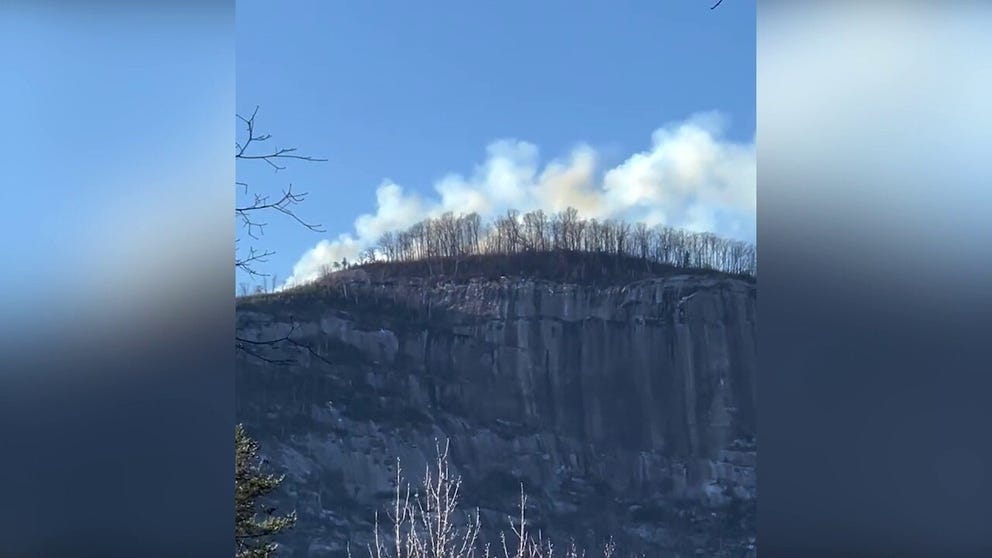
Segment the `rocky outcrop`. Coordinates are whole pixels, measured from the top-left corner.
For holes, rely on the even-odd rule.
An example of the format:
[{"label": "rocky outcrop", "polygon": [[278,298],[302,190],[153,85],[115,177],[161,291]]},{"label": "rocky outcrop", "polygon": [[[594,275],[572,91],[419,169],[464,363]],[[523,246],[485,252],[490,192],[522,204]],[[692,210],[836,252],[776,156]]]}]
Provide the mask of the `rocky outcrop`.
[{"label": "rocky outcrop", "polygon": [[284,541],[291,556],[343,556],[347,540],[363,553],[376,509],[382,510],[390,497],[397,457],[407,477],[415,482],[434,455],[436,440],[450,440],[452,468],[463,477],[464,505],[479,508],[489,529],[507,529],[506,516],[518,504],[521,482],[529,496],[531,529],[593,545],[612,534],[619,545],[653,556],[743,556],[754,543],[755,458],[755,288],[752,281],[685,275],[641,281],[623,286],[598,287],[519,279],[438,285],[412,279],[384,284],[357,277],[302,296],[279,295],[240,302],[238,313],[239,336],[269,340],[289,333],[315,351],[293,347],[292,364],[278,366],[244,354],[239,357],[237,389],[238,417],[259,440],[270,462],[287,473],[281,504],[297,509],[300,523]]}]

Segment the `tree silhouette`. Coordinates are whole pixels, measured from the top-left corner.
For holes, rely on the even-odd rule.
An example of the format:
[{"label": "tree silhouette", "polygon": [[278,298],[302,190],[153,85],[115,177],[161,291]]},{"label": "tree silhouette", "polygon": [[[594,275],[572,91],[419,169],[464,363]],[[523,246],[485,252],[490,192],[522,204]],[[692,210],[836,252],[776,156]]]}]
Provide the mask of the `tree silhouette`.
[{"label": "tree silhouette", "polygon": [[274,536],[292,527],[296,521],[295,511],[285,515],[277,515],[274,507],[267,506],[263,500],[279,487],[284,477],[263,473],[263,461],[258,457],[259,444],[247,434],[242,425],[238,424],[235,431],[236,450],[235,473],[235,558],[268,558],[275,555],[277,545],[271,540]]},{"label": "tree silhouette", "polygon": [[640,260],[640,269],[650,269],[651,262],[679,268],[717,271],[737,275],[755,276],[756,272],[756,253],[753,244],[737,240],[723,238],[711,233],[692,232],[665,226],[649,227],[643,223],[632,224],[622,220],[581,219],[573,207],[549,216],[540,210],[522,214],[514,209],[494,218],[489,224],[483,225],[477,214],[455,215],[450,212],[418,222],[404,231],[385,233],[373,249],[374,258],[366,257],[364,265],[372,260],[388,262],[424,262],[431,271],[444,268],[445,261],[454,261],[456,266],[467,257],[477,255],[502,256],[543,253],[548,254],[581,252],[611,257],[614,267],[628,260]]}]

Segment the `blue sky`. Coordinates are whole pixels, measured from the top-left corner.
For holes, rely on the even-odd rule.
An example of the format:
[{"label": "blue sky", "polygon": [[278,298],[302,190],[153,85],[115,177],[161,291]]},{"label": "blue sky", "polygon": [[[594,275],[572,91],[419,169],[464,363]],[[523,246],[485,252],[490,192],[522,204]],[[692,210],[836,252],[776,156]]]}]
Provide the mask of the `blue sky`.
[{"label": "blue sky", "polygon": [[[607,170],[624,167],[611,181],[641,180],[647,168],[667,193],[632,193],[614,185],[613,207],[626,198],[635,218],[665,214],[664,221],[680,226],[689,218],[685,208],[719,198],[728,187],[744,190],[737,197],[753,197],[753,183],[737,186],[752,167],[755,124],[755,10],[753,0],[727,0],[715,11],[705,1],[522,2],[267,2],[248,0],[237,2],[237,104],[239,112],[250,112],[257,104],[259,130],[272,134],[271,144],[329,159],[320,163],[293,162],[277,174],[261,164],[241,164],[238,178],[271,193],[288,184],[311,195],[299,211],[304,218],[321,223],[328,232],[315,234],[274,215],[257,246],[278,252],[259,268],[285,280],[304,256],[313,262],[346,252],[338,236],[346,233],[345,249],[363,243],[362,232],[355,232],[355,218],[367,213],[366,233],[406,222],[412,211],[457,207],[468,191],[505,183],[494,171],[502,168],[520,182],[535,182],[553,159],[569,168],[582,166],[586,154],[595,160],[591,188],[600,190]],[[718,150],[729,170],[693,180],[724,180],[704,194],[685,190],[676,201],[667,182],[673,171],[656,170],[689,143]],[[705,222],[720,232],[753,239],[753,211],[731,203],[735,226],[725,228],[725,208],[718,199]],[[539,186],[528,186],[489,205],[541,206]],[[392,185],[378,199],[407,207],[403,216],[385,215],[377,205],[377,189],[385,183]],[[444,201],[434,187],[446,177],[455,193]],[[647,153],[666,138],[671,141],[666,153]],[[681,127],[688,119],[701,125],[690,129]],[[721,124],[706,112],[721,114]]]}]

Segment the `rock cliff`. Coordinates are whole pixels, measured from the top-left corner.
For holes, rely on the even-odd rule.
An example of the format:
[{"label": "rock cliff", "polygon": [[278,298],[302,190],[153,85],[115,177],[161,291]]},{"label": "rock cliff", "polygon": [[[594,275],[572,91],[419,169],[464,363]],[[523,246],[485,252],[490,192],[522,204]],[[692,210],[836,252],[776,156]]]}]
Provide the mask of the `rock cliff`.
[{"label": "rock cliff", "polygon": [[315,351],[292,347],[292,363],[278,365],[240,354],[237,381],[237,413],[273,465],[287,474],[280,504],[298,510],[299,524],[283,541],[290,556],[342,556],[350,539],[353,552],[364,553],[375,510],[383,510],[391,496],[396,458],[413,483],[433,458],[436,440],[450,440],[451,465],[463,479],[464,507],[480,507],[487,536],[508,528],[506,517],[518,505],[521,482],[529,498],[528,520],[546,535],[594,546],[612,534],[619,546],[651,556],[747,556],[754,543],[755,457],[755,285],[747,280],[686,274],[603,287],[523,279],[484,280],[439,285],[412,278],[378,283],[360,274],[303,294],[284,294],[240,300],[238,307],[239,336],[255,339],[274,339],[289,333]]}]

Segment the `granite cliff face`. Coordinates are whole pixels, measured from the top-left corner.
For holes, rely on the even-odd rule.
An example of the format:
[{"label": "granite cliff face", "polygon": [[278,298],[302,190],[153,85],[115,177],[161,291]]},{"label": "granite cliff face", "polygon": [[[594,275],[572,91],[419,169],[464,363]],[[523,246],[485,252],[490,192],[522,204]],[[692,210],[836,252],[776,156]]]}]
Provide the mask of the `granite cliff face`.
[{"label": "granite cliff face", "polygon": [[298,511],[299,524],[284,540],[288,556],[342,556],[348,540],[356,552],[364,552],[375,510],[382,510],[390,498],[397,457],[407,478],[415,483],[435,453],[435,440],[450,440],[451,466],[462,476],[465,508],[479,506],[489,532],[508,529],[506,517],[519,502],[521,481],[529,497],[532,528],[594,547],[611,534],[621,546],[653,556],[745,556],[753,552],[755,481],[755,287],[753,282],[727,278],[680,275],[605,288],[520,279],[430,285],[414,279],[379,284],[359,275],[306,295],[253,298],[238,303],[239,336],[269,340],[295,329],[292,337],[310,345],[327,363],[301,348],[292,352],[293,364],[274,365],[246,355],[239,356],[237,393],[238,417],[260,442],[267,458],[287,475],[281,503]]}]

